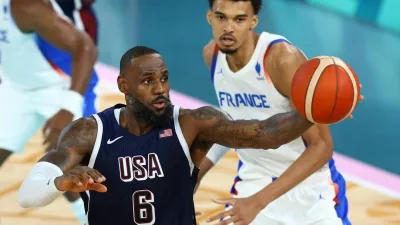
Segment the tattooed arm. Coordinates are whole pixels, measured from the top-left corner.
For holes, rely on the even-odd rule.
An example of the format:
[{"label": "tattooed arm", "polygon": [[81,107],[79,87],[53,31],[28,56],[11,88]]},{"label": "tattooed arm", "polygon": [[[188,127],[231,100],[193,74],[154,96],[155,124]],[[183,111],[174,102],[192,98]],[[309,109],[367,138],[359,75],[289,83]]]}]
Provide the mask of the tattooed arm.
[{"label": "tattooed arm", "polygon": [[[19,192],[19,202],[20,206],[25,208],[46,206],[65,191],[73,191],[79,189],[71,189],[80,182],[84,183],[92,177],[94,181],[99,176],[92,176],[92,173],[86,169],[85,173],[81,173],[83,167],[78,166],[84,157],[90,155],[94,145],[97,133],[97,124],[94,118],[82,118],[71,123],[63,129],[59,138],[57,146],[55,150],[49,152],[43,157],[39,161],[34,167],[21,186]],[[65,178],[69,178],[70,182],[65,183]]]},{"label": "tattooed arm", "polygon": [[276,148],[283,144],[290,142],[301,135],[314,124],[310,122],[296,111],[293,111],[286,113],[277,114],[265,120],[258,121],[256,120],[238,120],[234,121],[225,113],[212,107],[207,106],[194,110],[187,110],[186,114],[190,117],[191,122],[197,130],[197,141],[212,143],[216,143],[222,145],[233,148],[256,148],[267,149]]},{"label": "tattooed arm", "polygon": [[85,156],[90,155],[95,143],[97,132],[97,123],[93,117],[86,118],[82,118],[75,121],[66,126],[61,133],[55,150],[51,151],[42,157],[38,162],[48,162],[53,164],[57,166],[64,172],[68,171],[76,166],[82,161]]}]

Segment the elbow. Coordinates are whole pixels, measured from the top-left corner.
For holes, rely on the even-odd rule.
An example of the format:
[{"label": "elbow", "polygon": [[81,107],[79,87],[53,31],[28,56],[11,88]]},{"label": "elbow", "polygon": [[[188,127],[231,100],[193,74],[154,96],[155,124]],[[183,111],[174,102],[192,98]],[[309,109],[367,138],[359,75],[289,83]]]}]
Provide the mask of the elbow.
[{"label": "elbow", "polygon": [[41,207],[41,201],[38,201],[37,191],[34,191],[31,187],[30,182],[29,180],[25,180],[22,184],[18,192],[18,203],[21,208],[28,208]]},{"label": "elbow", "polygon": [[31,208],[35,207],[34,202],[28,198],[27,197],[28,190],[25,190],[24,184],[23,183],[20,189],[19,188],[18,197],[18,203],[21,208]]},{"label": "elbow", "polygon": [[81,39],[81,50],[85,56],[89,58],[91,62],[95,63],[97,59],[98,55],[98,51],[97,47],[92,39],[88,34],[84,34],[82,38]]},{"label": "elbow", "polygon": [[79,33],[75,39],[75,43],[74,50],[72,54],[72,58],[73,57],[79,58],[79,60],[89,61],[92,65],[96,62],[98,55],[98,50],[94,42],[90,36],[88,34],[84,33]]},{"label": "elbow", "polygon": [[31,208],[35,207],[31,204],[31,202],[24,200],[26,199],[18,198],[18,202],[20,207],[23,208]]},{"label": "elbow", "polygon": [[331,143],[326,142],[323,140],[321,140],[314,143],[312,143],[310,147],[314,145],[316,150],[318,151],[318,156],[319,154],[321,158],[324,163],[328,162],[333,156],[333,144]]}]

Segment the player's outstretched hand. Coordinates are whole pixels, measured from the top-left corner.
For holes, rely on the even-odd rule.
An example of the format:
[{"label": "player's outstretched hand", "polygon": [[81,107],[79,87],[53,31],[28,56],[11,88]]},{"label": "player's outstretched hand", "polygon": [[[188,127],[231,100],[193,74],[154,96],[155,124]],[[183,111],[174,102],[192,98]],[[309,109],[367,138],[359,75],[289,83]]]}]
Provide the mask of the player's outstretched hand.
[{"label": "player's outstretched hand", "polygon": [[[362,101],[363,99],[364,101],[364,96],[362,95],[361,94],[359,100],[358,98],[358,103]],[[351,114],[346,118],[351,119],[353,118],[353,115]],[[360,83],[360,91],[362,87],[362,86]]]},{"label": "player's outstretched hand", "polygon": [[101,173],[94,169],[90,168],[86,166],[78,166],[65,173],[61,176],[56,178],[54,182],[58,190],[62,191],[75,192],[82,192],[88,190],[93,190],[99,192],[107,192],[107,187],[101,183],[105,181],[106,179]]},{"label": "player's outstretched hand", "polygon": [[220,213],[209,218],[205,221],[210,222],[226,218],[215,225],[227,225],[232,223],[235,225],[246,225],[251,223],[255,219],[257,215],[264,207],[258,203],[259,201],[253,197],[249,197],[247,198],[232,198],[226,199],[212,200],[216,203],[225,205],[227,204],[231,206],[231,209]]}]

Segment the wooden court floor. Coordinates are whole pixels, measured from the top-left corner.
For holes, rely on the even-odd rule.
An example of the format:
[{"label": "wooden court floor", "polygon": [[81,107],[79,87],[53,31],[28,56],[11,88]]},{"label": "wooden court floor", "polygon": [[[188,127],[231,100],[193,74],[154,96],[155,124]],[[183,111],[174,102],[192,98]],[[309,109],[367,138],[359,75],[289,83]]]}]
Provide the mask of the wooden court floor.
[{"label": "wooden court floor", "polygon": [[[61,197],[47,207],[35,209],[23,209],[18,206],[17,199],[17,195],[18,189],[22,181],[35,163],[43,154],[41,144],[43,140],[39,131],[30,141],[22,154],[14,155],[10,158],[0,170],[0,225],[79,225],[72,213],[71,207],[65,199]],[[350,219],[354,225],[389,225],[400,224],[400,200],[361,186],[348,180],[348,195],[350,207]],[[204,179],[200,188],[194,197],[195,199],[197,210],[203,213],[199,218],[200,224],[205,224],[204,219],[222,210],[222,206],[214,204],[211,200],[213,198],[222,198],[229,197],[228,193],[235,175],[237,164],[237,159],[234,152],[230,152],[219,163]],[[120,95],[112,94],[102,94],[99,107],[102,109],[123,100]]]}]

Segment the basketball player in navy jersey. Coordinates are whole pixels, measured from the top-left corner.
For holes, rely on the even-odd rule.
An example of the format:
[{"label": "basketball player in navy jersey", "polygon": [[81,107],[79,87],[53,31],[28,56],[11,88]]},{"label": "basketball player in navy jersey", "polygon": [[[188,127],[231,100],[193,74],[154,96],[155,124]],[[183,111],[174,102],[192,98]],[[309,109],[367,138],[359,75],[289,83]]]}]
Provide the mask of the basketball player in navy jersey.
[{"label": "basketball player in navy jersey", "polygon": [[[95,15],[91,8],[93,1],[81,0],[5,0],[0,2],[0,28],[1,32],[0,45],[0,64],[1,70],[0,99],[0,128],[0,166],[13,153],[21,152],[31,137],[42,127],[45,139],[43,143],[47,151],[54,148],[62,128],[74,119],[96,113],[94,89],[97,83],[97,75],[93,68],[97,55],[97,50],[94,43],[97,38]],[[64,193],[71,203],[74,214],[83,225],[85,217],[84,205],[78,193]]]},{"label": "basketball player in navy jersey", "polygon": [[[254,149],[237,149],[236,151],[240,159],[238,173],[231,191],[233,199],[221,200],[216,202],[227,205],[226,211],[210,218],[211,221],[228,217],[230,218],[218,224],[270,224],[323,224],[327,225],[350,224],[347,215],[348,206],[345,191],[346,185],[343,177],[336,169],[332,158],[333,150],[332,138],[327,125],[314,125],[299,137],[273,151],[258,151]],[[258,13],[261,8],[261,0],[208,0],[210,9],[207,14],[207,19],[212,28],[213,38],[204,48],[203,54],[207,65],[211,70],[211,76],[221,108],[235,119],[267,119],[292,110],[291,101],[291,82],[297,68],[308,60],[303,53],[282,36],[266,32],[256,33],[254,29],[258,23]],[[220,145],[214,145],[200,166],[199,181],[229,149]]]},{"label": "basketball player in navy jersey", "polygon": [[116,224],[120,225],[143,224],[187,225],[195,224],[195,218],[193,198],[194,187],[197,177],[197,168],[211,146],[215,143],[234,148],[247,148],[270,149],[275,148],[296,138],[313,125],[296,111],[292,111],[275,115],[266,120],[243,120],[233,121],[223,112],[209,106],[191,110],[172,105],[169,98],[169,72],[163,59],[157,51],[147,47],[137,46],[127,51],[122,57],[120,63],[120,74],[117,80],[119,89],[125,96],[126,104],[118,104],[92,116],[79,119],[69,124],[61,133],[56,149],[48,153],[37,163],[23,183],[19,191],[19,204],[25,208],[46,206],[65,191],[80,192],[85,201],[88,221],[89,225]]}]

